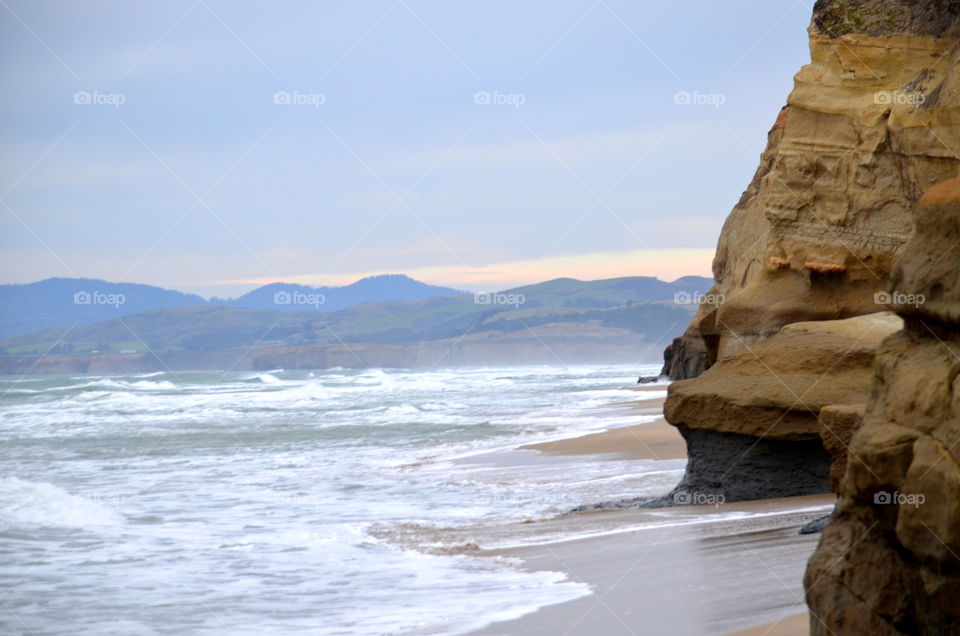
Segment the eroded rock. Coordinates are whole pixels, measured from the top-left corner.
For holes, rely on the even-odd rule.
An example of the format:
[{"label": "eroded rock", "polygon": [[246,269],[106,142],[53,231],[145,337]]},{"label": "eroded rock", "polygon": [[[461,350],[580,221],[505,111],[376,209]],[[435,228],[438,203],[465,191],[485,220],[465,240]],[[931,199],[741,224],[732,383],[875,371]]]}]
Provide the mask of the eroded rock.
[{"label": "eroded rock", "polygon": [[[841,319],[877,311],[892,270],[912,232],[914,203],[925,190],[956,175],[960,164],[960,75],[956,71],[960,53],[957,46],[959,3],[940,0],[819,0],[810,29],[811,62],[796,74],[794,88],[772,128],[755,176],[724,224],[713,265],[715,285],[710,294],[725,300],[718,306],[701,306],[680,347],[675,342],[669,371],[673,380],[688,377],[688,370],[706,369],[723,356],[768,339],[784,325],[800,321]],[[706,348],[703,365],[697,363],[699,338]]]},{"label": "eroded rock", "polygon": [[905,328],[884,341],[877,355],[875,380],[862,425],[851,438],[846,470],[839,485],[840,499],[834,519],[826,528],[805,576],[806,596],[812,615],[811,628],[813,635],[848,633],[895,634],[960,634],[960,338],[960,177],[930,189],[918,206],[916,231],[892,276],[890,288],[925,296],[923,301],[897,303],[896,309],[905,319]]},{"label": "eroded rock", "polygon": [[889,311],[844,320],[792,323],[766,342],[747,347],[724,358],[696,379],[676,382],[670,386],[664,410],[668,421],[679,428],[686,441],[689,459],[685,475],[677,490],[722,493],[728,501],[821,493],[830,492],[829,477],[831,458],[821,439],[822,423],[818,416],[826,408],[866,401],[872,381],[875,351],[883,339],[901,328],[902,320]]}]

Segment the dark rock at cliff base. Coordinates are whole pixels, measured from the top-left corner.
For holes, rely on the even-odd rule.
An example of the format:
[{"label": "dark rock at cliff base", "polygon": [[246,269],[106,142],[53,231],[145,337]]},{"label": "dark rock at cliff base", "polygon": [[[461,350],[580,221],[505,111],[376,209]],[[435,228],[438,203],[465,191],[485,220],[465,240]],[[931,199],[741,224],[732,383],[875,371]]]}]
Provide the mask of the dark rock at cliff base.
[{"label": "dark rock at cliff base", "polygon": [[831,458],[818,439],[791,441],[758,438],[754,436],[693,429],[680,428],[688,449],[688,462],[683,480],[669,493],[661,497],[640,497],[580,506],[569,511],[573,513],[594,510],[636,508],[661,508],[682,505],[703,505],[830,493],[829,473]]},{"label": "dark rock at cliff base", "polygon": [[688,461],[684,478],[667,497],[671,502],[685,494],[692,496],[716,494],[727,502],[830,493],[829,474],[831,458],[819,439],[788,441],[706,430],[679,428],[688,448]]},{"label": "dark rock at cliff base", "polygon": [[700,375],[706,368],[706,348],[700,335],[694,331],[689,330],[683,336],[676,338],[664,349],[664,365],[660,374],[672,380],[678,380],[694,378]]},{"label": "dark rock at cliff base", "polygon": [[806,524],[799,529],[799,534],[805,535],[806,534],[816,534],[822,532],[827,525],[829,524],[833,517],[834,513],[818,518]]},{"label": "dark rock at cliff base", "polygon": [[664,378],[661,376],[640,376],[637,381],[638,384],[644,384],[655,383],[660,381]]}]

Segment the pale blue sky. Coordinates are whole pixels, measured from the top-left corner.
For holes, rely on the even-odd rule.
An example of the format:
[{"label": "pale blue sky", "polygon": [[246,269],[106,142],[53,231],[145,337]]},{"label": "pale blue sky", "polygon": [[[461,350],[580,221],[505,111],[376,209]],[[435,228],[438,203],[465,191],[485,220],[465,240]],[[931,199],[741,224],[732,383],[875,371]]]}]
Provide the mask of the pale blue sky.
[{"label": "pale blue sky", "polygon": [[[563,275],[581,277],[706,274],[721,223],[753,174],[769,129],[792,86],[792,76],[806,60],[810,3],[774,0],[641,2],[634,0],[523,2],[382,1],[360,2],[43,2],[2,0],[0,27],[3,82],[0,197],[2,282],[27,282],[53,276],[83,276],[151,283],[207,295],[234,295],[271,280],[337,284],[368,274],[405,272],[429,282],[469,289],[494,289]],[[676,104],[676,92],[686,91],[704,103]],[[302,104],[274,103],[279,90]],[[481,90],[502,103],[474,103]]]}]

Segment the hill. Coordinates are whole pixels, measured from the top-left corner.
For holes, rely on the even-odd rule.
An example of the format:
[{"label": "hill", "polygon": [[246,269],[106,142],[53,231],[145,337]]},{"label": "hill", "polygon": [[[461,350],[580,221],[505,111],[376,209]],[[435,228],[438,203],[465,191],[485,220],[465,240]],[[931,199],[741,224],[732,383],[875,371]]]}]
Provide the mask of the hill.
[{"label": "hill", "polygon": [[[525,333],[561,333],[567,338],[577,334],[594,339],[629,336],[636,342],[664,344],[688,321],[696,305],[673,300],[701,293],[712,284],[708,278],[669,283],[652,279],[637,277],[584,282],[565,278],[490,294],[464,294],[403,302],[368,302],[329,312],[242,308],[209,304],[162,308],[80,327],[42,331],[1,340],[0,347],[7,356],[135,354],[139,353],[162,354],[178,353],[204,354],[227,350],[250,350],[267,347],[311,347],[364,343],[372,345],[404,345],[408,344]],[[557,325],[569,325],[558,331]]]},{"label": "hill", "polygon": [[265,285],[235,299],[205,299],[199,296],[148,285],[81,278],[53,278],[29,284],[0,285],[0,340],[42,330],[88,326],[102,321],[169,307],[188,307],[208,305],[291,311],[333,311],[365,302],[412,301],[437,296],[462,295],[463,291],[426,284],[404,275],[382,275],[368,277],[342,287],[312,287],[294,284],[276,283]]},{"label": "hill", "polygon": [[414,301],[432,297],[461,295],[467,292],[446,287],[430,285],[401,274],[389,274],[366,277],[346,286],[335,287],[329,286],[319,287],[282,283],[272,283],[254,290],[235,299],[221,300],[214,298],[211,302],[228,306],[256,309],[274,309],[290,311],[316,310],[321,311],[334,311],[366,302],[389,302]]},{"label": "hill", "polygon": [[0,285],[0,339],[36,331],[74,326],[81,327],[117,317],[136,314],[164,307],[203,305],[208,301],[200,297],[145,284],[107,282],[102,280],[81,278],[53,278],[28,284]]}]

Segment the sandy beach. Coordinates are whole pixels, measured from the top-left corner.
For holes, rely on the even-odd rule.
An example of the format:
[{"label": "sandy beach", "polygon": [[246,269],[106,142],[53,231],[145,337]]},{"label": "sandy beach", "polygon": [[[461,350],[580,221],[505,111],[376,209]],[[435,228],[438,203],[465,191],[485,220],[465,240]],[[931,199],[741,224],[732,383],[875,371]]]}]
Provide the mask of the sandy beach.
[{"label": "sandy beach", "polygon": [[[464,552],[520,560],[524,569],[566,572],[572,579],[590,584],[593,594],[574,601],[548,606],[516,620],[494,623],[477,634],[653,634],[798,636],[810,633],[802,586],[802,574],[819,536],[798,534],[799,526],[830,511],[834,498],[828,495],[652,510],[628,509],[562,515],[557,518],[443,531],[442,543],[463,546]],[[612,459],[665,460],[683,458],[685,449],[680,434],[660,417],[656,421],[522,447],[538,454],[522,453],[523,461],[548,461],[562,457],[595,457],[598,462]],[[664,386],[637,387],[639,399],[631,404],[643,415],[662,413],[662,397],[644,398],[643,393],[663,392]]]},{"label": "sandy beach", "polygon": [[681,459],[686,457],[685,443],[676,428],[668,424],[662,416],[663,397],[651,398],[644,397],[644,393],[662,393],[664,387],[657,385],[650,387],[639,387],[635,389],[641,398],[630,404],[641,415],[657,415],[657,420],[632,426],[620,427],[597,433],[543,443],[523,446],[522,449],[540,451],[547,455],[563,456],[597,454],[608,454],[617,459],[652,459],[656,460]]}]

